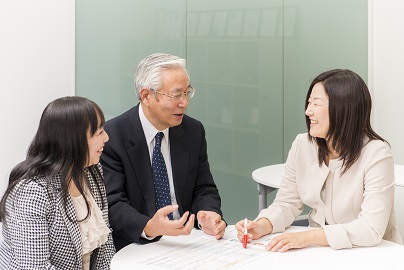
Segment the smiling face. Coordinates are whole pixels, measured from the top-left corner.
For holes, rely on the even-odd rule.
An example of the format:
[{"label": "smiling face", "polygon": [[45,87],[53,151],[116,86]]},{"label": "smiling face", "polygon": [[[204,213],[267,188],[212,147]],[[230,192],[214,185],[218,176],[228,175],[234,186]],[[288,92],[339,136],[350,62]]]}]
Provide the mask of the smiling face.
[{"label": "smiling face", "polygon": [[95,135],[91,135],[90,129],[88,129],[87,133],[88,153],[89,151],[88,163],[87,165],[89,166],[97,164],[100,160],[100,157],[102,153],[105,142],[106,142],[110,139],[108,135],[103,128],[104,127],[100,127],[94,134]]},{"label": "smiling face", "polygon": [[312,137],[323,138],[325,139],[328,133],[330,125],[329,114],[329,100],[324,88],[323,84],[319,82],[315,84],[310,95],[305,113],[309,117],[310,121],[310,130],[309,132]]},{"label": "smiling face", "polygon": [[[171,127],[180,125],[188,105],[188,101],[185,97],[178,101],[173,100],[172,98],[158,93],[156,93],[149,89],[143,88],[140,92],[140,97],[143,104],[144,113],[146,117],[153,125],[156,129],[161,130]],[[161,87],[158,89],[154,89],[161,93],[171,95],[175,95],[187,92],[190,84],[187,74],[183,68],[172,68],[161,71]]]}]

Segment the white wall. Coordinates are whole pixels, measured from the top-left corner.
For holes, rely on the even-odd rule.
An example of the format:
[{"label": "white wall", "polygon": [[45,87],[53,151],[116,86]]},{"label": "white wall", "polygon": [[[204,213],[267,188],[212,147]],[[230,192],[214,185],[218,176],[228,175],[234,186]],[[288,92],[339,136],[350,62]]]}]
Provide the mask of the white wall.
[{"label": "white wall", "polygon": [[[74,94],[74,0],[0,0],[0,119],[2,128],[0,134],[0,193],[3,189],[7,174],[13,166],[24,158],[26,149],[36,129],[41,112],[48,102],[57,97]],[[373,119],[375,129],[391,143],[396,163],[404,164],[404,143],[402,139],[404,107],[402,103],[404,99],[404,43],[402,11],[404,10],[404,1],[400,0],[381,1],[377,0],[369,0],[369,85],[373,93],[374,109]]]},{"label": "white wall", "polygon": [[400,0],[389,0],[385,1],[375,0],[369,0],[369,79],[370,87],[373,91],[374,110],[373,117],[375,131],[388,140],[391,145],[394,157],[395,163],[400,164],[404,164],[404,76],[404,19],[403,15],[404,7],[404,1]]},{"label": "white wall", "polygon": [[24,159],[28,147],[36,131],[42,111],[48,103],[56,98],[74,94],[74,0],[0,0],[0,121],[1,125],[0,138],[0,197],[7,185],[8,175],[12,167]]}]

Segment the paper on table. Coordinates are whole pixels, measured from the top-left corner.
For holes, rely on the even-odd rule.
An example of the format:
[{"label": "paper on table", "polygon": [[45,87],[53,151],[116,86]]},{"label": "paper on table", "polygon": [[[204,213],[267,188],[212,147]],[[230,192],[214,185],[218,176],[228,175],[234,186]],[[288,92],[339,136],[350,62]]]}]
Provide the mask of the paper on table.
[{"label": "paper on table", "polygon": [[218,241],[211,237],[207,236],[202,236],[193,240],[188,243],[164,252],[150,256],[139,261],[140,264],[158,269],[193,269],[230,269],[235,268],[264,256],[268,256],[270,252],[265,251],[262,245],[256,245],[252,244],[246,249],[243,248],[239,240],[235,237],[222,239]]}]

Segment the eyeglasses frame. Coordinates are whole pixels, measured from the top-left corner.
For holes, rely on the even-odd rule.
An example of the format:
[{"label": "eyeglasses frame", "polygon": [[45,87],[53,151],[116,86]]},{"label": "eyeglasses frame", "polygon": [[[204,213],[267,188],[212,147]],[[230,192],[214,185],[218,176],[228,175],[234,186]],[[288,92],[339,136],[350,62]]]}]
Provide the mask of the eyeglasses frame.
[{"label": "eyeglasses frame", "polygon": [[[189,84],[188,91],[184,93],[185,92],[176,95],[172,95],[157,91],[158,90],[150,89],[155,93],[157,93],[166,96],[170,98],[174,101],[178,102],[182,101],[184,96],[185,96],[187,100],[189,100],[195,95],[196,89],[190,85]],[[190,96],[191,92],[193,94]],[[190,90],[191,89],[193,90]]]}]

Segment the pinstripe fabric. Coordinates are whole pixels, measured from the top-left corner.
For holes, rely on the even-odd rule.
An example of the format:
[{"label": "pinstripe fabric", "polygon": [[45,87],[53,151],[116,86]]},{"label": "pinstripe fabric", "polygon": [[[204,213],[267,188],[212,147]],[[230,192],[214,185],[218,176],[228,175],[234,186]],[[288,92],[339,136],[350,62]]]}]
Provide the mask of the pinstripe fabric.
[{"label": "pinstripe fabric", "polygon": [[[4,240],[0,247],[0,269],[73,269],[82,270],[82,258],[81,237],[74,207],[72,200],[68,198],[67,211],[64,207],[60,191],[60,175],[50,179],[43,177],[36,177],[22,183],[18,189],[14,189],[7,201],[6,207],[8,215],[6,221],[3,225],[3,234]],[[115,251],[110,234],[106,243],[94,251],[91,257],[90,269],[109,269],[110,262]],[[106,194],[102,176],[98,174],[95,168],[85,168],[86,174],[90,181],[90,187],[97,205],[102,209],[102,201],[94,180],[101,183],[101,193]],[[105,207],[102,211],[104,220],[109,228],[107,205],[105,200]],[[96,179],[92,178],[91,169]],[[97,167],[101,170],[99,163]]]}]

